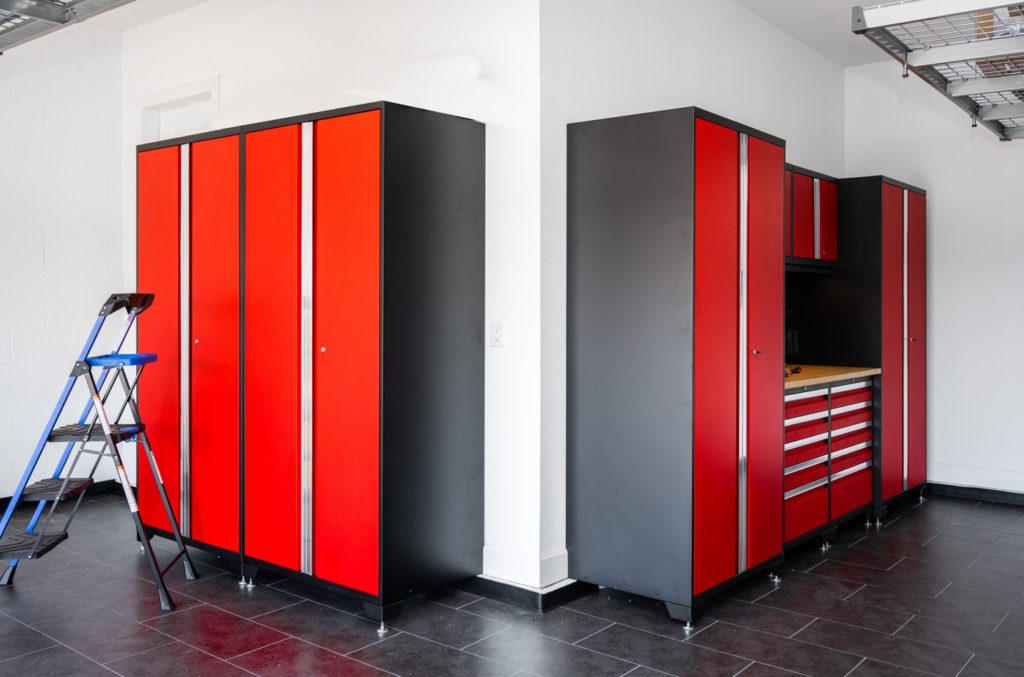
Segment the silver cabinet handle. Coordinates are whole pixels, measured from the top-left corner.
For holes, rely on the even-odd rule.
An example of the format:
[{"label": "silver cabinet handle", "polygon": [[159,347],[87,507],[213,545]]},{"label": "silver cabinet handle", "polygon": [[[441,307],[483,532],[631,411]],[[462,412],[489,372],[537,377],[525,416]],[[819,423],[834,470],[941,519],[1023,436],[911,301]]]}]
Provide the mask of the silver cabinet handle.
[{"label": "silver cabinet handle", "polygon": [[327,352],[326,351],[326,347],[325,346],[321,346],[320,348],[320,352],[323,353]]},{"label": "silver cabinet handle", "polygon": [[762,354],[762,351],[758,349],[753,349],[752,351],[751,349],[751,354],[755,356],[758,356]]},{"label": "silver cabinet handle", "polygon": [[194,344],[199,344],[199,339],[197,338],[194,339]]}]

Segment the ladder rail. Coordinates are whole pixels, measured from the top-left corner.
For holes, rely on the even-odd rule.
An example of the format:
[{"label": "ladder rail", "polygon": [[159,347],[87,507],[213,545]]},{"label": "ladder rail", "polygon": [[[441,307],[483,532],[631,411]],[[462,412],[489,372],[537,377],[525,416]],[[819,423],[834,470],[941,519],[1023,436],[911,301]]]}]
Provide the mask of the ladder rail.
[{"label": "ladder rail", "polygon": [[[0,538],[4,535],[23,494],[25,488],[28,484],[36,467],[59,417],[67,403],[74,385],[77,379],[73,376],[69,376],[41,436],[38,441],[25,470],[14,491],[2,518],[0,518]],[[80,354],[79,361],[87,358],[104,324],[106,316],[101,314],[96,320]],[[28,531],[32,530],[42,510],[41,504],[29,524]],[[16,566],[17,560],[12,560],[8,566],[12,567]],[[53,476],[59,477],[59,473]]]}]

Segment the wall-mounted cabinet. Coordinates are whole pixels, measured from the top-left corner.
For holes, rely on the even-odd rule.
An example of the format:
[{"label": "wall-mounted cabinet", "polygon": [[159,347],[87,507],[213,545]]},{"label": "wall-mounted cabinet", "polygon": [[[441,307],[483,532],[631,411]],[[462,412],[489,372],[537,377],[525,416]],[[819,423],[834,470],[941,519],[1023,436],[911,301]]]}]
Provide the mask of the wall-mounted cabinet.
[{"label": "wall-mounted cabinet", "polygon": [[[150,412],[150,436],[188,542],[240,559],[244,576],[257,566],[308,578],[358,596],[372,618],[389,616],[406,597],[480,573],[483,530],[483,386],[484,128],[470,120],[383,102],[142,146],[138,150],[138,285],[157,294],[153,309],[139,322],[139,350],[160,353],[160,364],[139,395]],[[167,531],[152,479],[140,463],[139,492],[143,522],[154,532]]]},{"label": "wall-mounted cabinet", "polygon": [[793,264],[822,263],[834,263],[838,261],[838,184],[836,179],[787,164],[784,184],[786,241],[785,254],[787,261]]}]

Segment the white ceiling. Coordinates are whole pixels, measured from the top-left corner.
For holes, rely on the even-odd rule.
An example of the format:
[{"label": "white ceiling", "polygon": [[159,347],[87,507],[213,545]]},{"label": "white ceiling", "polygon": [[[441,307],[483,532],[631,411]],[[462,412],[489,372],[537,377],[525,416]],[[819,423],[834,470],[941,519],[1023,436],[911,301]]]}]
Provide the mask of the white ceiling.
[{"label": "white ceiling", "polygon": [[858,4],[868,6],[879,3],[874,0],[858,2],[854,0],[736,0],[741,4],[794,37],[844,66],[851,66],[888,60],[885,53],[865,38],[851,33],[852,7]]},{"label": "white ceiling", "polygon": [[99,15],[92,20],[92,24],[118,31],[125,31],[202,3],[207,0],[135,0],[127,4]]}]

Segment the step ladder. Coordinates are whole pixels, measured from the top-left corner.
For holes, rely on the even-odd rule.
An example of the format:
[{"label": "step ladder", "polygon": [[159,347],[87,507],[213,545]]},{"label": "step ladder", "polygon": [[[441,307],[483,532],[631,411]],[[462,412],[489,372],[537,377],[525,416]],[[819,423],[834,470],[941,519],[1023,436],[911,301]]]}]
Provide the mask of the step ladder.
[{"label": "step ladder", "polygon": [[[113,461],[145,556],[154,579],[161,610],[173,610],[174,604],[162,578],[179,559],[183,561],[185,579],[194,580],[197,575],[183,541],[138,409],[135,390],[145,367],[158,359],[153,353],[124,354],[120,351],[136,318],[153,304],[154,294],[113,294],[103,305],[15,491],[0,522],[0,560],[10,560],[0,579],[0,586],[11,585],[20,559],[39,559],[68,537],[68,530],[102,459],[107,456]],[[178,549],[172,560],[161,568],[142,523],[137,502],[123,464],[119,443],[141,443],[151,470]],[[106,318],[123,309],[127,315],[113,351],[109,354],[90,356]],[[76,423],[56,425],[78,380],[84,381],[89,393],[89,399]],[[64,444],[65,448],[51,476],[29,484],[46,445],[52,443]],[[35,510],[25,529],[8,529],[20,503],[36,503]],[[107,400],[118,384],[124,398],[113,418],[106,411]],[[59,516],[60,527],[50,530],[58,505],[72,500],[73,504],[68,514]],[[81,460],[90,456],[95,457],[81,465],[89,467],[88,474],[75,475]],[[128,379],[127,367],[136,368],[135,379]],[[94,378],[93,369],[100,370],[99,379]]]}]

